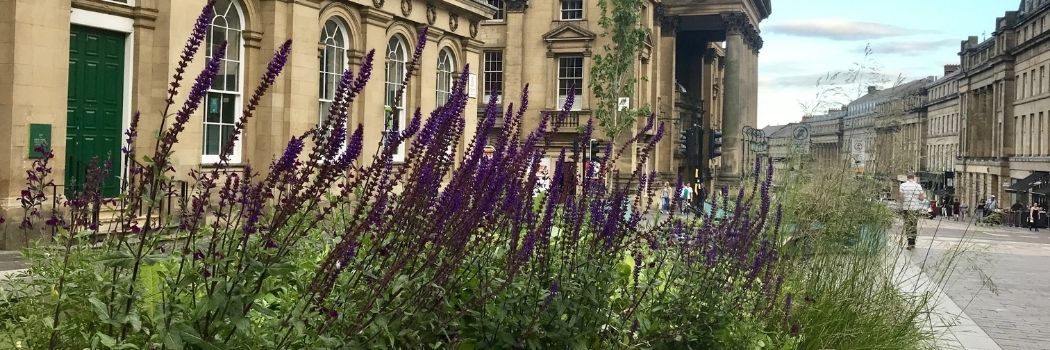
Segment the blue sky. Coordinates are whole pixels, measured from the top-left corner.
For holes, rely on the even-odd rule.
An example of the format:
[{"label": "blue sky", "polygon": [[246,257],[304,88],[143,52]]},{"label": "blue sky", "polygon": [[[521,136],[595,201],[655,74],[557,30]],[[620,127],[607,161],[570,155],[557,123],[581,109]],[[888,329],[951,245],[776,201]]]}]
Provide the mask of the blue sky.
[{"label": "blue sky", "polygon": [[[873,83],[887,87],[901,78],[908,81],[925,77],[943,75],[944,64],[957,64],[960,42],[972,35],[980,39],[988,37],[994,29],[995,19],[1008,11],[1016,10],[1021,0],[884,0],[880,1],[840,0],[773,0],[773,14],[761,24],[764,45],[759,58],[759,126],[784,124],[797,121],[808,111],[817,113],[861,94],[862,87]],[[865,76],[850,83],[844,83],[844,78],[859,66]],[[831,83],[816,84],[830,79]]]}]

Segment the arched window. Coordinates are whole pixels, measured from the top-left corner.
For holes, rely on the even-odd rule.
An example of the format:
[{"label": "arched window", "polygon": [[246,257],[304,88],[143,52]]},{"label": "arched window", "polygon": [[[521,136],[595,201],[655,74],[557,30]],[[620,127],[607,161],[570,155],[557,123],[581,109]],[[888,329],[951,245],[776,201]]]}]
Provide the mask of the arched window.
[{"label": "arched window", "polygon": [[347,67],[347,53],[348,41],[346,26],[338,19],[332,18],[327,20],[320,33],[319,50],[320,69],[319,90],[319,121],[323,122],[326,117],[335,97],[335,91],[340,81],[342,73]]},{"label": "arched window", "polygon": [[[227,44],[225,57],[209,91],[205,102],[202,156],[202,162],[209,163],[218,162],[220,154],[227,145],[234,128],[235,123],[241,114],[243,45],[242,35],[243,18],[241,9],[235,0],[218,0],[214,7],[215,15],[207,37],[207,58],[225,42]],[[242,162],[239,142],[233,148],[230,161],[234,163]]]},{"label": "arched window", "polygon": [[438,59],[437,70],[436,99],[437,105],[440,106],[444,105],[448,100],[451,93],[454,80],[453,77],[453,72],[455,65],[454,59],[451,51],[447,48],[440,50]]},{"label": "arched window", "polygon": [[[395,104],[398,92],[404,88],[404,79],[406,75],[407,54],[405,40],[401,35],[395,35],[389,39],[385,62],[386,73],[385,78],[385,106],[388,111],[385,115],[384,132],[389,134],[402,130],[406,121],[405,100],[404,96]],[[393,157],[395,161],[402,161],[404,157],[404,144],[402,142]]]}]

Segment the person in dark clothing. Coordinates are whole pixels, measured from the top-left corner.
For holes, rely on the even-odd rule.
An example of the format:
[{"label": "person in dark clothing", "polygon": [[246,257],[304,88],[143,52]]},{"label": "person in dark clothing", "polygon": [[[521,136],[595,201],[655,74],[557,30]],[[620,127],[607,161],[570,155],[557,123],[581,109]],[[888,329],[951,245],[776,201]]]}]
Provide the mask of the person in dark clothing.
[{"label": "person in dark clothing", "polygon": [[1011,206],[1011,216],[1013,221],[1011,226],[1018,227],[1022,227],[1023,223],[1027,222],[1027,212],[1025,206],[1019,201]]},{"label": "person in dark clothing", "polygon": [[1033,202],[1030,206],[1028,212],[1027,221],[1027,225],[1029,230],[1038,232],[1041,215],[1042,210],[1038,202]]},{"label": "person in dark clothing", "polygon": [[961,216],[961,204],[958,198],[954,199],[953,199],[951,208],[953,217],[957,221],[961,220],[960,214]]}]

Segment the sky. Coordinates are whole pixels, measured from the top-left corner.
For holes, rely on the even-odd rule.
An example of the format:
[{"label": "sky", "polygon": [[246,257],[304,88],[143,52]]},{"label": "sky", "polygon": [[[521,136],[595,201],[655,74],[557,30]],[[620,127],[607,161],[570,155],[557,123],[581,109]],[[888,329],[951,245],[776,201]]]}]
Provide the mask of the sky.
[{"label": "sky", "polygon": [[[764,42],[759,58],[759,127],[797,122],[807,113],[819,114],[861,95],[868,85],[879,85],[883,89],[898,82],[943,75],[944,64],[958,64],[960,43],[969,36],[976,36],[981,40],[990,36],[994,28],[996,18],[1004,15],[1006,11],[1016,11],[1021,0],[884,0],[880,1],[842,0],[772,0],[773,14],[761,23],[761,32]],[[858,71],[862,73],[857,79],[849,79]]]}]

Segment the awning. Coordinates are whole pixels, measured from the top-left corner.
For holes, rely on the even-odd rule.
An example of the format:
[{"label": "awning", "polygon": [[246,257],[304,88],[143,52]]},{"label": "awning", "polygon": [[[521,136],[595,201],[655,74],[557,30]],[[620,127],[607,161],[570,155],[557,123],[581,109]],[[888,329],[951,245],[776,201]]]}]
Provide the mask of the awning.
[{"label": "awning", "polygon": [[1035,187],[1031,189],[1031,193],[1038,195],[1045,196],[1050,196],[1050,183],[1048,183],[1044,182],[1041,186]]},{"label": "awning", "polygon": [[1050,182],[1050,173],[1037,171],[1032,173],[1023,179],[1016,182],[1008,187],[1006,191],[1019,192],[1027,192],[1031,189],[1036,188],[1040,188]]}]

